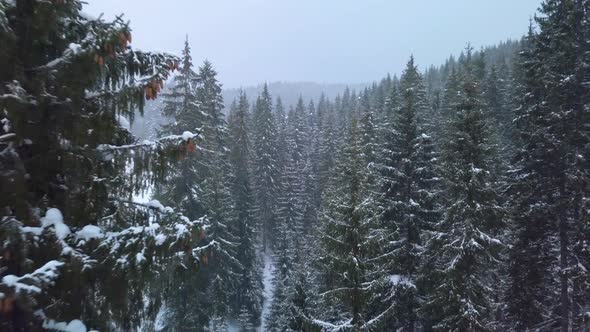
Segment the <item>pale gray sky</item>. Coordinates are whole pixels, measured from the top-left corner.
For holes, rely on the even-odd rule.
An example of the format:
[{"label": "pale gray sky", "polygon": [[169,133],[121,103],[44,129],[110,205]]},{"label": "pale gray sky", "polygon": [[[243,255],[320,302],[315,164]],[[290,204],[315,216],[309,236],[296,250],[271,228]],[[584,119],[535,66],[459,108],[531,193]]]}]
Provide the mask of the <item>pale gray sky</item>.
[{"label": "pale gray sky", "polygon": [[206,58],[213,62],[225,87],[247,86],[266,81],[311,81],[329,83],[349,83],[370,82],[382,78],[387,72],[399,74],[410,54],[414,54],[420,67],[441,63],[448,55],[459,53],[469,41],[477,48],[510,38],[517,39],[526,32],[531,18],[540,4],[539,0],[295,0],[87,0],[88,4],[85,10],[94,15],[104,13],[107,20],[123,12],[133,28],[133,46],[140,49],[165,51],[179,54],[187,33],[191,44],[196,65]]}]

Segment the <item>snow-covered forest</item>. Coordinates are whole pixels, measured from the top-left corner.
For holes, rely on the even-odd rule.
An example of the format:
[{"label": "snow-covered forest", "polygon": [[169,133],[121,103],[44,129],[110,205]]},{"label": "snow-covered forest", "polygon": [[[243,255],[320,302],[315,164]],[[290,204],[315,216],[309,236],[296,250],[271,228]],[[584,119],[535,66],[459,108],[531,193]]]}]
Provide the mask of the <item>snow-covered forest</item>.
[{"label": "snow-covered forest", "polygon": [[[590,331],[590,39],[590,0],[544,0],[524,37],[475,50],[469,44],[442,64],[418,64],[410,53],[404,71],[363,87],[345,88],[334,97],[322,93],[286,103],[265,84],[255,96],[233,90],[234,100],[226,100],[213,63],[192,58],[188,38],[178,55],[134,50],[130,24],[119,17],[112,21],[86,14],[80,0],[0,0],[0,331],[272,331]],[[149,123],[140,139],[130,131],[137,117],[145,116]]]}]

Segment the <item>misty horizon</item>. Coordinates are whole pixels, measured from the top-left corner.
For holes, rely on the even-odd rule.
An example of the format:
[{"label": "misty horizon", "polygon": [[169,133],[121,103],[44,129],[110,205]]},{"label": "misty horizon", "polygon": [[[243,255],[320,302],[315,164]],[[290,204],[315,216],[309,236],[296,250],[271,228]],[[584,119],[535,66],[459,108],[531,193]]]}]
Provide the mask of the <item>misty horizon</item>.
[{"label": "misty horizon", "polygon": [[399,76],[410,55],[414,56],[419,67],[423,69],[431,65],[439,66],[451,55],[458,56],[469,42],[476,50],[508,40],[519,40],[527,31],[529,22],[540,4],[540,0],[479,2],[460,0],[446,1],[442,3],[430,1],[406,2],[372,0],[359,5],[353,2],[283,1],[279,4],[256,0],[233,3],[225,0],[212,3],[180,0],[144,2],[133,0],[122,2],[111,0],[89,0],[82,10],[96,16],[104,14],[103,19],[110,20],[120,14],[132,24],[134,48],[161,51],[179,55],[187,34],[192,48],[194,64],[198,65],[208,58],[213,64],[225,89],[256,86],[266,82],[311,82],[321,84],[369,84],[379,80],[388,73]]}]

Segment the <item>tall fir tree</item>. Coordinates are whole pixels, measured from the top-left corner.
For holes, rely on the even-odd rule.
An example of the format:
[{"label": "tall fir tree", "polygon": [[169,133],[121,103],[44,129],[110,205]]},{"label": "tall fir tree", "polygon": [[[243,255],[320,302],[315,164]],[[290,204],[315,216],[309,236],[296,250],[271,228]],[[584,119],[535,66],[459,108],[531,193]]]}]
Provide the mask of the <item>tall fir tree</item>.
[{"label": "tall fir tree", "polygon": [[[239,262],[241,267],[237,289],[231,300],[233,304],[232,311],[240,320],[244,324],[255,326],[259,325],[259,317],[261,312],[262,294],[260,271],[260,265],[256,252],[256,225],[253,216],[252,206],[254,202],[254,195],[251,183],[252,178],[249,160],[251,155],[250,149],[248,100],[245,94],[241,92],[238,100],[231,109],[229,117],[229,145],[230,163],[232,171],[231,184],[231,192],[234,203],[235,223],[234,221],[235,233],[239,240],[236,258]],[[249,322],[243,322],[247,317]]]},{"label": "tall fir tree", "polygon": [[322,244],[318,262],[326,275],[325,284],[321,286],[323,303],[333,307],[334,312],[327,318],[333,322],[316,321],[320,327],[358,331],[377,328],[384,323],[384,319],[391,310],[387,308],[383,313],[374,313],[368,310],[370,302],[379,291],[380,279],[384,274],[378,272],[379,266],[374,260],[376,242],[371,225],[376,221],[371,218],[372,205],[366,182],[368,174],[362,151],[362,139],[357,120],[354,118],[338,164],[333,183],[323,215],[323,223],[320,238]]},{"label": "tall fir tree", "polygon": [[588,145],[590,141],[588,103],[588,8],[588,1],[561,1],[547,0],[542,3],[539,16],[535,18],[540,31],[529,33],[530,48],[523,54],[524,94],[519,111],[518,128],[522,149],[518,151],[515,166],[513,215],[515,219],[515,243],[512,249],[510,274],[511,286],[514,295],[508,298],[510,314],[517,328],[555,328],[561,331],[580,330],[588,327],[583,317],[583,312],[588,306],[588,250],[588,211],[583,206],[588,202]]},{"label": "tall fir tree", "polygon": [[495,145],[489,124],[486,118],[480,96],[479,87],[470,62],[471,52],[468,48],[463,71],[462,90],[453,108],[442,153],[442,173],[446,189],[445,194],[445,213],[442,219],[436,226],[436,233],[429,241],[426,254],[435,260],[434,267],[440,283],[429,295],[425,311],[430,314],[429,318],[434,324],[433,329],[444,331],[488,331],[491,318],[492,301],[490,280],[494,273],[501,242],[496,237],[500,232],[502,221],[502,212],[497,191],[499,186],[497,161],[495,159]]},{"label": "tall fir tree", "polygon": [[[181,63],[178,75],[174,76],[171,90],[162,94],[163,102],[162,114],[170,121],[159,129],[159,134],[166,135],[181,133],[185,131],[196,132],[201,131],[206,119],[199,109],[196,96],[197,80],[197,75],[193,68],[191,50],[187,36],[182,54]],[[205,214],[205,210],[200,199],[202,192],[199,181],[197,161],[199,157],[196,150],[189,155],[177,155],[178,162],[174,167],[173,171],[165,182],[156,186],[155,197],[168,205],[176,203],[189,218],[196,218]]]},{"label": "tall fir tree", "polygon": [[191,154],[197,134],[191,132],[177,133],[156,141],[137,142],[121,124],[127,119],[132,120],[136,109],[142,110],[146,100],[156,98],[170,70],[176,68],[178,59],[174,56],[133,50],[129,44],[131,37],[129,26],[119,18],[109,22],[84,15],[81,1],[4,1],[0,2],[0,57],[3,65],[0,71],[0,166],[0,182],[2,189],[0,200],[0,235],[2,258],[0,262],[0,328],[4,331],[38,331],[65,327],[79,330],[138,329],[142,321],[155,319],[155,311],[149,309],[168,299],[164,293],[148,293],[155,278],[166,277],[166,271],[183,266],[196,271],[201,251],[196,245],[202,221],[190,219],[156,201],[141,203],[129,200],[167,177],[168,166],[180,155]]},{"label": "tall fir tree", "polygon": [[419,295],[416,286],[421,270],[425,231],[432,229],[432,225],[438,220],[436,199],[438,195],[436,157],[431,137],[422,131],[426,128],[419,118],[428,114],[426,94],[422,76],[411,57],[401,78],[399,104],[394,99],[390,100],[393,115],[384,135],[388,138],[381,150],[382,155],[376,168],[379,172],[378,182],[380,194],[380,204],[383,210],[382,215],[384,226],[392,238],[384,249],[384,256],[388,258],[388,273],[395,276],[396,283],[392,285],[392,297],[396,304],[395,324],[407,331],[414,331],[419,328],[418,312],[420,305]]},{"label": "tall fir tree", "polygon": [[235,276],[239,275],[243,270],[241,263],[237,258],[238,254],[239,239],[238,232],[234,224],[236,217],[230,189],[232,176],[228,153],[228,129],[223,112],[223,99],[221,93],[222,89],[216,78],[217,74],[212,65],[209,61],[205,61],[199,69],[197,76],[196,103],[200,112],[205,118],[201,131],[204,138],[201,146],[203,153],[198,167],[202,194],[202,203],[209,221],[207,232],[209,241],[214,241],[217,245],[212,258],[208,260],[207,276],[208,281],[207,297],[211,299],[211,309],[209,313],[212,331],[225,331],[227,327],[227,320],[231,314],[231,301],[238,289]]},{"label": "tall fir tree", "polygon": [[265,250],[272,242],[272,232],[275,226],[276,220],[277,195],[279,182],[280,169],[278,168],[277,135],[277,131],[275,119],[272,109],[272,100],[267,85],[265,85],[261,94],[256,100],[253,117],[254,131],[252,135],[253,141],[253,158],[252,163],[254,179],[254,193],[256,201],[256,219],[261,230],[263,247]]}]

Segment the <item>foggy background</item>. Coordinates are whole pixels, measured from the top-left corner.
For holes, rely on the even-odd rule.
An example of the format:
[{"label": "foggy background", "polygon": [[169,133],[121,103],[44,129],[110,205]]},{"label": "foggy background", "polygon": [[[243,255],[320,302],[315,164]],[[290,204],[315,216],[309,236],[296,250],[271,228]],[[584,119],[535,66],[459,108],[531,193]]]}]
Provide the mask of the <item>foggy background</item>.
[{"label": "foggy background", "polygon": [[213,1],[195,0],[87,0],[85,11],[96,16],[104,12],[104,19],[111,19],[117,14],[124,13],[124,18],[131,21],[134,48],[179,54],[187,33],[192,47],[194,64],[199,65],[206,58],[212,61],[225,88],[245,87],[275,81],[355,84],[376,81],[388,73],[400,73],[410,54],[414,54],[419,65],[424,68],[432,64],[440,65],[450,54],[458,54],[469,41],[476,49],[508,39],[518,39],[528,30],[528,22],[540,4],[540,0],[419,0],[415,1],[401,0],[279,0],[217,0]]}]

